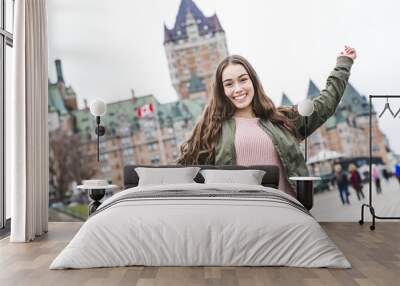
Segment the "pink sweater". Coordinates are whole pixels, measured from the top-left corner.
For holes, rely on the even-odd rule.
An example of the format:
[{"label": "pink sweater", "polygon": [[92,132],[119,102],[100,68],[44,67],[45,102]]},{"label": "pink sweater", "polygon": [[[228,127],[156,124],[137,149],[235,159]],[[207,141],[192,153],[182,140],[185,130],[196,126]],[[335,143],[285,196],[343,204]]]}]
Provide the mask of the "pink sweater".
[{"label": "pink sweater", "polygon": [[283,167],[280,159],[276,151],[273,143],[270,137],[258,124],[259,118],[251,118],[235,117],[236,126],[235,139],[236,160],[238,165],[242,165],[246,166],[253,165],[263,165],[270,164],[278,166],[280,175],[279,182],[279,189],[295,197],[296,197],[296,193],[290,185],[288,181],[287,174]]}]

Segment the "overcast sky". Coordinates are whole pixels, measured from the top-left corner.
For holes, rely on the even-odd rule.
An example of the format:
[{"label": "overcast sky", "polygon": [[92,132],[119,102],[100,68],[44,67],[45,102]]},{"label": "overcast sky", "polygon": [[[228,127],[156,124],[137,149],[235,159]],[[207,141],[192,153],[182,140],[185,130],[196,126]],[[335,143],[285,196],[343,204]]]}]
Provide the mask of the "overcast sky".
[{"label": "overcast sky", "polygon": [[[282,92],[286,93],[295,104],[305,97],[309,79],[313,79],[319,88],[323,88],[327,77],[334,66],[337,54],[345,44],[355,47],[359,56],[353,67],[350,81],[361,94],[400,94],[400,42],[399,35],[400,21],[398,14],[400,7],[399,1],[347,0],[326,1],[314,0],[285,0],[277,1],[255,0],[243,1],[221,0],[194,0],[206,17],[216,13],[225,31],[230,54],[240,54],[247,58],[256,69],[267,93],[276,104],[280,103]],[[57,80],[53,61],[57,58],[62,59],[64,76],[67,85],[71,85],[77,94],[79,107],[83,107],[83,99],[103,98],[107,103],[130,98],[130,88],[134,89],[137,95],[153,94],[162,103],[176,100],[177,96],[171,84],[163,43],[163,22],[171,29],[174,24],[180,0],[148,0],[144,1],[126,0],[48,0],[49,52],[49,74],[51,81]],[[400,118],[394,119],[384,116],[380,120],[381,127],[389,137],[391,146],[400,154],[400,134],[397,130],[400,122]],[[396,112],[400,107],[400,101],[393,100],[393,108]],[[377,110],[383,108],[384,103],[375,102]]]}]

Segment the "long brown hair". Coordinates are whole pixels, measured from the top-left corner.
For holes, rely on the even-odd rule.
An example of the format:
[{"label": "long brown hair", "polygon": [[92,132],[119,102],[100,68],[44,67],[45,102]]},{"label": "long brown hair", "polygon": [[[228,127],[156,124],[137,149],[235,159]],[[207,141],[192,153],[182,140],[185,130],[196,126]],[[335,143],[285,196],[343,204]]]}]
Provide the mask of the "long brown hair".
[{"label": "long brown hair", "polygon": [[204,110],[199,120],[196,124],[189,139],[182,144],[180,148],[180,156],[177,161],[178,164],[189,165],[208,164],[213,163],[214,157],[214,149],[221,135],[222,125],[225,120],[232,118],[235,112],[236,108],[225,94],[222,82],[222,74],[225,68],[231,64],[240,64],[245,68],[251,80],[254,87],[254,96],[251,104],[254,113],[256,117],[268,120],[286,129],[296,138],[298,138],[298,134],[292,123],[284,114],[290,111],[290,108],[284,107],[276,108],[273,102],[266,94],[262,86],[254,69],[246,59],[238,55],[233,55],[227,57],[221,61],[216,70],[212,85],[212,93]]}]

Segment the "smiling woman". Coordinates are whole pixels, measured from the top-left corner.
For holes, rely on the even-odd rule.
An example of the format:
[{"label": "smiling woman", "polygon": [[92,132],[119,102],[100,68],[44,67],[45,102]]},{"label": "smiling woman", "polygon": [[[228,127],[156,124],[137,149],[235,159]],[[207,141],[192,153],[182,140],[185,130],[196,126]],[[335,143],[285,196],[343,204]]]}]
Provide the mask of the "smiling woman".
[{"label": "smiling woman", "polygon": [[334,112],[344,92],[350,73],[350,69],[356,56],[355,49],[345,46],[344,50],[340,53],[337,59],[337,65],[328,78],[326,87],[321,94],[313,99],[314,113],[310,116],[306,135],[303,121],[296,106],[290,106],[276,107],[270,98],[266,94],[254,69],[248,61],[241,56],[235,55],[226,57],[218,66],[214,76],[212,94],[202,116],[196,125],[189,139],[181,145],[181,155],[177,162],[184,165],[189,164],[242,165],[246,166],[253,165],[273,164],[278,166],[280,172],[279,189],[295,197],[295,182],[288,182],[288,176],[310,176],[299,143],[324,123]]},{"label": "smiling woman", "polygon": [[237,64],[233,65],[228,65],[224,70],[222,74],[222,78],[224,89],[225,94],[231,101],[236,107],[235,116],[241,117],[245,117],[249,115],[252,117],[255,117],[254,113],[252,110],[251,105],[254,95],[254,90],[253,85],[251,82],[250,77],[243,65]]}]

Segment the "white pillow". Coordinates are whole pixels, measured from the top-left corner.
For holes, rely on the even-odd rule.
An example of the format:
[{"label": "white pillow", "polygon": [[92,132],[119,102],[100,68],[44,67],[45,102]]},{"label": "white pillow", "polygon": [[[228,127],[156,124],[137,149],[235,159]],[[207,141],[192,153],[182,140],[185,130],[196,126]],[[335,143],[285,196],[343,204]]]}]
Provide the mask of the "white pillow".
[{"label": "white pillow", "polygon": [[199,167],[165,168],[154,168],[138,167],[134,169],[137,173],[139,178],[138,186],[155,185],[174,184],[191,183],[195,183],[194,179],[200,169]]},{"label": "white pillow", "polygon": [[242,184],[261,185],[263,177],[266,172],[262,170],[255,170],[251,169],[247,170],[225,170],[209,169],[201,170],[200,172],[204,178],[206,183],[235,183]]}]

